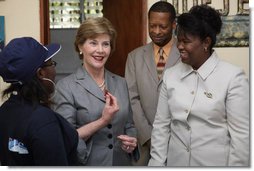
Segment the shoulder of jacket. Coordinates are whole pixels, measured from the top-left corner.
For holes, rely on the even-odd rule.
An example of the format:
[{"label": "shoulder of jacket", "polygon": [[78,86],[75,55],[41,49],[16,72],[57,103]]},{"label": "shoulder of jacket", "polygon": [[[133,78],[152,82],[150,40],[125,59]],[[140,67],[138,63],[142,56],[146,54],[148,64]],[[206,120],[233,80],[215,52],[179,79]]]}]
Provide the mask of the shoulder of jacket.
[{"label": "shoulder of jacket", "polygon": [[224,73],[228,75],[228,74],[233,75],[231,76],[238,75],[240,73],[244,73],[244,72],[243,68],[237,66],[228,62],[221,60],[220,60],[218,64],[218,66],[221,70],[226,71],[228,72],[222,72]]},{"label": "shoulder of jacket", "polygon": [[135,56],[135,54],[142,53],[145,51],[146,51],[146,49],[154,47],[152,45],[152,43],[148,43],[148,44],[138,47],[130,52],[129,53],[128,55]]},{"label": "shoulder of jacket", "polygon": [[125,78],[121,76],[111,72],[108,70],[106,70],[106,71],[108,75],[116,80],[123,81],[125,81]]}]

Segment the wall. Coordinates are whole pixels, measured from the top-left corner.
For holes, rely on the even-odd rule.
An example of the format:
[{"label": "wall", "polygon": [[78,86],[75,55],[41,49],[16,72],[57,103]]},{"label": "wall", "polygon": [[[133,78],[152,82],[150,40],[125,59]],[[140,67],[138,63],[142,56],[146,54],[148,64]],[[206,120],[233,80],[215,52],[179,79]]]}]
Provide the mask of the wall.
[{"label": "wall", "polygon": [[5,25],[6,43],[7,43],[12,39],[18,37],[25,36],[29,36],[33,37],[38,40],[40,39],[40,28],[39,7],[39,0],[1,0],[0,3],[0,15],[6,16],[5,17]]},{"label": "wall", "polygon": [[[40,36],[39,5],[39,0],[0,0],[0,15],[5,16],[5,24],[6,44],[12,39],[16,37],[25,36],[31,36],[38,40],[39,40]],[[230,62],[243,68],[249,77],[249,48],[215,48],[220,57],[225,60]],[[230,0],[230,9],[232,13],[235,13],[236,8],[237,4],[236,5],[237,0]],[[5,85],[0,77],[0,91],[7,86]],[[148,9],[155,2],[159,0],[148,0]],[[211,4],[213,5],[221,7],[222,1],[214,0],[211,2],[215,2],[219,4]],[[147,41],[150,41],[150,38],[148,37]],[[1,97],[0,99],[0,106],[1,104]],[[167,1],[171,2],[170,0]],[[180,7],[180,2],[179,5]]]},{"label": "wall", "polygon": [[[5,16],[5,44],[6,44],[12,39],[18,37],[26,36],[30,36],[33,37],[39,41],[40,37],[40,28],[39,7],[39,0],[0,0],[0,14],[1,16]],[[7,85],[7,84],[3,82],[1,78],[0,79],[0,90],[3,90]],[[2,104],[2,100],[0,96],[0,105]],[[1,97],[1,93],[0,91],[0,95]]]},{"label": "wall", "polygon": [[[222,59],[238,66],[244,69],[244,70],[249,77],[249,72],[250,52],[249,47],[231,47],[229,48],[215,48],[216,51],[221,58]],[[237,11],[237,1],[235,0],[229,0],[230,6],[230,11],[229,15],[235,15]],[[211,6],[215,7],[217,9],[221,9],[223,6],[223,1],[221,0],[211,0]],[[152,4],[158,1],[159,0],[148,0],[148,10],[152,5]],[[178,0],[179,4],[179,9],[181,6],[181,4],[182,0]],[[148,36],[147,42],[151,41],[151,40]],[[172,3],[172,0],[166,0],[171,3]],[[245,5],[245,9],[249,7],[248,6],[246,7]],[[179,11],[181,14],[181,10],[180,8]],[[186,1],[189,3],[192,1]],[[252,1],[254,0],[249,0]],[[200,5],[200,0],[199,3]]]}]

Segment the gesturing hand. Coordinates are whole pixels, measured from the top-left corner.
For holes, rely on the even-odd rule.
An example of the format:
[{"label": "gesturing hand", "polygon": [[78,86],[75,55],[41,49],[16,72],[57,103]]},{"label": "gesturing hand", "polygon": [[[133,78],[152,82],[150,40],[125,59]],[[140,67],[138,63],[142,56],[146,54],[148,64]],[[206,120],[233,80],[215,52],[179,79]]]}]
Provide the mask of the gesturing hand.
[{"label": "gesturing hand", "polygon": [[121,141],[122,145],[121,144],[122,149],[128,153],[132,153],[135,148],[136,148],[137,144],[137,139],[135,137],[131,137],[127,135],[119,135],[117,138]]},{"label": "gesturing hand", "polygon": [[105,91],[105,95],[106,103],[102,112],[102,119],[107,123],[109,123],[112,119],[117,111],[119,111],[119,108],[116,97],[115,97],[107,91]]}]

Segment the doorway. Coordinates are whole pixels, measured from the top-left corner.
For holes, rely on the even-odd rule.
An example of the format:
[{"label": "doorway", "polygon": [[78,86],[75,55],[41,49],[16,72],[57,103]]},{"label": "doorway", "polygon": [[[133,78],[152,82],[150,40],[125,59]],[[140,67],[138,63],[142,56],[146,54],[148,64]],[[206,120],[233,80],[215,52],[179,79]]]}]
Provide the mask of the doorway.
[{"label": "doorway", "polygon": [[[128,53],[134,49],[142,45],[146,44],[147,22],[147,0],[103,0],[103,16],[109,19],[115,27],[117,31],[116,49],[112,55],[108,60],[106,64],[106,68],[110,71],[121,76],[124,76],[125,67],[125,63],[127,58]],[[62,29],[57,31],[49,29],[49,0],[40,0],[41,30],[41,40],[43,44],[54,43],[60,43],[62,47],[61,51],[54,58],[58,64],[56,68],[57,74],[56,81],[74,72],[81,62],[77,54],[74,49],[74,42],[76,31],[78,29]]]}]

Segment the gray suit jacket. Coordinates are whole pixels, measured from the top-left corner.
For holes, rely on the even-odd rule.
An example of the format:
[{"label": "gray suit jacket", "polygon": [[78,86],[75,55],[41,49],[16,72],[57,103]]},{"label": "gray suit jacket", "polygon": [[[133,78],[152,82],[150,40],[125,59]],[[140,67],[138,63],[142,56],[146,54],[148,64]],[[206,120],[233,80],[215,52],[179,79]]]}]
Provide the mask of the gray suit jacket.
[{"label": "gray suit jacket", "polygon": [[[134,127],[127,86],[125,79],[110,72],[105,69],[105,76],[106,86],[110,93],[114,95],[117,98],[120,109],[116,114],[111,123],[106,127],[98,131],[87,141],[80,139],[78,147],[79,157],[80,161],[85,165],[99,166],[106,165],[110,166],[115,165],[130,165],[130,156],[121,149],[121,144],[117,139],[117,135],[125,134],[136,137],[136,130]],[[70,122],[76,129],[92,121],[94,121],[100,118],[105,104],[104,94],[95,82],[82,66],[77,69],[75,73],[68,76],[57,83],[57,93],[54,100],[56,101],[55,110]]]},{"label": "gray suit jacket", "polygon": [[[159,94],[162,80],[158,79],[156,64],[155,65],[154,57],[153,42],[146,45],[138,48],[129,53],[126,64],[125,75],[129,91],[134,120],[138,133],[139,143],[142,145],[149,140],[151,136],[152,126],[154,119],[156,111],[158,99]],[[176,46],[176,40],[171,49],[164,71],[175,64],[179,61],[179,52]]]}]

